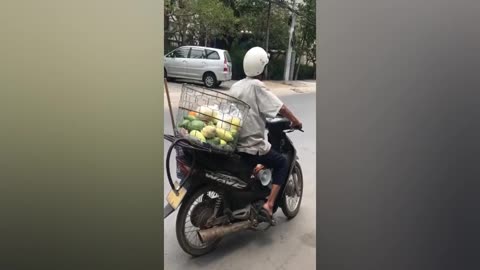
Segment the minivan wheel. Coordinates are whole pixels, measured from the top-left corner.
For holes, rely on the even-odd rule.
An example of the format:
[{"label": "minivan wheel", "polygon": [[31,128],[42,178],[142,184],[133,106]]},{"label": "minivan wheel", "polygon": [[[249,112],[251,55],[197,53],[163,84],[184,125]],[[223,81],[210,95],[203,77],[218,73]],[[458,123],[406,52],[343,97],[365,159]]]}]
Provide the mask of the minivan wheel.
[{"label": "minivan wheel", "polygon": [[208,72],[204,74],[203,81],[206,87],[211,88],[215,87],[217,84],[217,80],[215,74],[212,73],[212,72]]},{"label": "minivan wheel", "polygon": [[222,84],[222,81],[218,81],[215,86],[218,87]]}]

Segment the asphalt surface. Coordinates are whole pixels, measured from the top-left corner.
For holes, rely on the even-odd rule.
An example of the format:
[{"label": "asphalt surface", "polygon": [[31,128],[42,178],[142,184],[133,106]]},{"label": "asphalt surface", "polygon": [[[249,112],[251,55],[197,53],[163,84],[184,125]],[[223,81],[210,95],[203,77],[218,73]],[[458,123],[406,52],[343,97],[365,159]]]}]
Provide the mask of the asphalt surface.
[{"label": "asphalt surface", "polygon": [[[315,211],[316,191],[316,174],[315,161],[316,157],[315,102],[315,93],[309,93],[305,94],[292,92],[292,95],[285,95],[279,96],[302,121],[305,132],[294,132],[289,134],[297,149],[304,176],[304,193],[299,214],[293,219],[288,221],[280,210],[276,212],[275,217],[278,225],[264,232],[245,231],[226,236],[212,253],[200,257],[194,258],[183,252],[177,241],[175,230],[176,212],[172,213],[164,222],[164,262],[166,270],[202,269],[217,270],[253,270],[260,269],[265,270],[276,269],[280,270],[291,269],[315,269],[315,260],[316,232],[315,225],[316,215]],[[180,83],[168,83],[174,107],[179,97]],[[165,107],[165,134],[172,134],[172,127],[167,107]],[[165,181],[164,196],[169,192],[169,185]],[[219,89],[228,93],[228,84]],[[165,155],[170,143],[165,140]]]}]

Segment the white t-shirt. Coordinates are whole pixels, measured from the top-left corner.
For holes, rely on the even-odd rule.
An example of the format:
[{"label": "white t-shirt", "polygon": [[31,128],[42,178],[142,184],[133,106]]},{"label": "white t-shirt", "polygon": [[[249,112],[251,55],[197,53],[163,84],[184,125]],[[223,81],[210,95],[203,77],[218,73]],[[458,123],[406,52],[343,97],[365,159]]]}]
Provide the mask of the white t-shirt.
[{"label": "white t-shirt", "polygon": [[283,105],[282,101],[269,90],[266,87],[264,83],[257,79],[249,78],[248,77],[233,84],[228,94],[241,100],[249,105],[250,109],[247,118],[244,119],[242,127],[239,133],[239,137],[237,147],[237,151],[254,155],[258,154],[263,155],[269,152],[271,147],[270,143],[265,138],[266,122],[266,118],[274,118],[278,113]]}]

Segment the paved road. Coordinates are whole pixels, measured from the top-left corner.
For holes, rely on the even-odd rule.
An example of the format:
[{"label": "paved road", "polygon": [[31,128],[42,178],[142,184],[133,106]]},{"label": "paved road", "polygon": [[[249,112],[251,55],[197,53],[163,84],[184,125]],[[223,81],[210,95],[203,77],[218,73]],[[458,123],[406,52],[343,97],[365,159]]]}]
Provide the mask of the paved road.
[{"label": "paved road", "polygon": [[[315,129],[315,93],[301,94],[295,94],[281,96],[282,100],[299,116],[304,124],[305,133],[297,132],[291,133],[291,137],[297,148],[304,175],[304,195],[300,211],[297,217],[288,222],[280,209],[275,215],[278,225],[265,232],[256,232],[250,231],[242,232],[225,237],[214,252],[198,258],[193,258],[182,251],[177,242],[175,234],[175,226],[176,212],[169,216],[165,221],[164,241],[165,247],[164,257],[166,270],[204,269],[213,270],[253,270],[260,269],[265,270],[308,269],[315,269],[315,254],[316,238],[315,222],[316,218],[315,209],[316,194],[315,145],[316,136]],[[167,108],[165,108],[165,132],[171,134],[172,130]],[[178,84],[169,84],[172,94],[174,100],[180,88]],[[169,189],[168,184],[165,183],[164,195],[168,193]],[[169,142],[165,142],[165,149],[169,146]],[[227,91],[228,87],[222,90]]]}]

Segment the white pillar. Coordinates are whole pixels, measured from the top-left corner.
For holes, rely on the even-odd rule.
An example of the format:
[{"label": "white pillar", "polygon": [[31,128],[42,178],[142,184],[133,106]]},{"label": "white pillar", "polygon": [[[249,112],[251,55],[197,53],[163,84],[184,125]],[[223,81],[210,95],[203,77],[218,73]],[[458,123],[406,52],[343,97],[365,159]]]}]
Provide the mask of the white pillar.
[{"label": "white pillar", "polygon": [[289,80],[293,80],[295,67],[296,57],[296,52],[294,51],[293,50],[291,55],[291,59],[290,63],[291,61],[290,69]]},{"label": "white pillar", "polygon": [[[292,51],[292,41],[295,25],[296,14],[292,12],[291,11],[292,16],[292,20],[289,32],[289,38],[288,47],[286,55],[285,69],[284,76],[284,80],[287,81],[289,80],[290,76],[291,57]],[[292,7],[295,8],[295,0],[293,0],[293,4]]]}]

